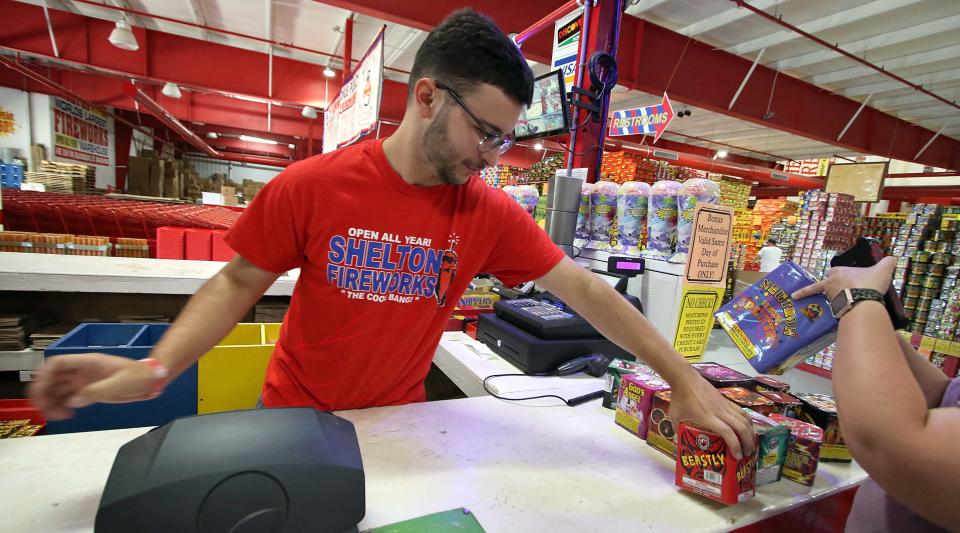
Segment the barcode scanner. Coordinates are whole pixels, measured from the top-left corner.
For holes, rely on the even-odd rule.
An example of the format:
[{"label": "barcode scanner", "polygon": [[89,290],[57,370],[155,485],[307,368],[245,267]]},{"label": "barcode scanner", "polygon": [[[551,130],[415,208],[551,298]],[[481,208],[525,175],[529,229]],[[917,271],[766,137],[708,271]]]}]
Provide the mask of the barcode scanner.
[{"label": "barcode scanner", "polygon": [[[854,246],[841,254],[835,256],[831,261],[831,266],[843,266],[865,268],[876,265],[883,257],[883,251],[880,243],[876,239],[865,237],[858,237]],[[884,296],[884,304],[893,325],[895,329],[903,329],[907,327],[909,322],[905,314],[901,299],[892,282]]]},{"label": "barcode scanner", "polygon": [[556,371],[556,376],[566,376],[580,371],[584,371],[590,375],[596,377],[602,377],[606,372],[612,359],[601,353],[595,353],[576,358],[559,366]]}]

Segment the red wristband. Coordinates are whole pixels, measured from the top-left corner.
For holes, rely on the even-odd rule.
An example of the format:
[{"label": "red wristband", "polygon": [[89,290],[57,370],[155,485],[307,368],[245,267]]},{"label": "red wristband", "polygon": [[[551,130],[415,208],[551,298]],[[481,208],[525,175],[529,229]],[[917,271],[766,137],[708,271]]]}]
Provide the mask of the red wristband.
[{"label": "red wristband", "polygon": [[144,399],[147,400],[155,399],[161,395],[168,381],[169,375],[169,370],[161,363],[155,359],[151,358],[144,358],[139,361],[151,367],[153,371],[154,380],[151,391],[145,395]]}]

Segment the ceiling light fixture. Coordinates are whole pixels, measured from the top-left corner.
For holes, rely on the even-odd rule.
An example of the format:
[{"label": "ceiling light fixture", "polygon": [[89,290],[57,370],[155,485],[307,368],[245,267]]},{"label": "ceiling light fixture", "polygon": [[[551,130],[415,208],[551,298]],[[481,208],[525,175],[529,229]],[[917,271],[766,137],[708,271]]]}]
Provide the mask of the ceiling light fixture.
[{"label": "ceiling light fixture", "polygon": [[292,150],[295,149],[295,145],[293,144],[288,144],[288,148]]},{"label": "ceiling light fixture", "polygon": [[539,142],[537,142],[534,147],[537,151],[545,149],[544,148],[543,144]]},{"label": "ceiling light fixture", "polygon": [[216,139],[220,136],[215,132],[208,132],[206,135],[207,138],[212,139]]},{"label": "ceiling light fixture", "polygon": [[170,82],[164,84],[161,92],[164,96],[175,99],[181,98],[182,94],[180,89],[177,84]]},{"label": "ceiling light fixture", "polygon": [[135,51],[139,49],[139,44],[131,29],[130,25],[124,17],[116,22],[115,27],[109,35],[108,40],[111,44],[118,48],[129,51]]},{"label": "ceiling light fixture", "polygon": [[324,69],[323,74],[325,77],[331,78],[333,77],[337,74],[336,73],[333,69],[328,66],[327,65]]},{"label": "ceiling light fixture", "polygon": [[728,151],[722,149],[717,151],[716,156],[720,158],[726,158],[728,155]]},{"label": "ceiling light fixture", "polygon": [[273,140],[256,137],[244,135],[242,135],[238,138],[242,141],[258,143],[274,145],[278,145],[278,142]]},{"label": "ceiling light fixture", "polygon": [[316,119],[318,115],[316,109],[313,107],[308,105],[303,107],[302,114],[303,117],[309,119]]}]

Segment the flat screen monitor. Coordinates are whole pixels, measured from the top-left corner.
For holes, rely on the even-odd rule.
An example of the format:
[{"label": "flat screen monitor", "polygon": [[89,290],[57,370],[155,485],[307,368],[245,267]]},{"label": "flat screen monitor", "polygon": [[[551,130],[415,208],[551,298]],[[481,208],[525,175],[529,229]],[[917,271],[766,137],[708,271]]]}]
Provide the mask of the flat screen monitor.
[{"label": "flat screen monitor", "polygon": [[569,121],[567,109],[567,101],[562,70],[558,69],[535,79],[532,105],[525,110],[517,124],[514,132],[517,140],[525,140],[553,136],[566,133],[569,129]]}]

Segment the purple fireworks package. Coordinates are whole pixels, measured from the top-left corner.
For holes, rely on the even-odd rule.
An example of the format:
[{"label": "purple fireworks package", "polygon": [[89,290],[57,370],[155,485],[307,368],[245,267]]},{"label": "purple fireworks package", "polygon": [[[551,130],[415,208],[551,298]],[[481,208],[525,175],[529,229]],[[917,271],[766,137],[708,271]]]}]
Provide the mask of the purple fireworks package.
[{"label": "purple fireworks package", "polygon": [[836,337],[837,321],[832,315],[827,299],[821,294],[794,301],[792,293],[815,282],[814,278],[797,264],[787,261],[722,307],[716,314],[717,320],[757,372],[779,375],[834,342]]}]

